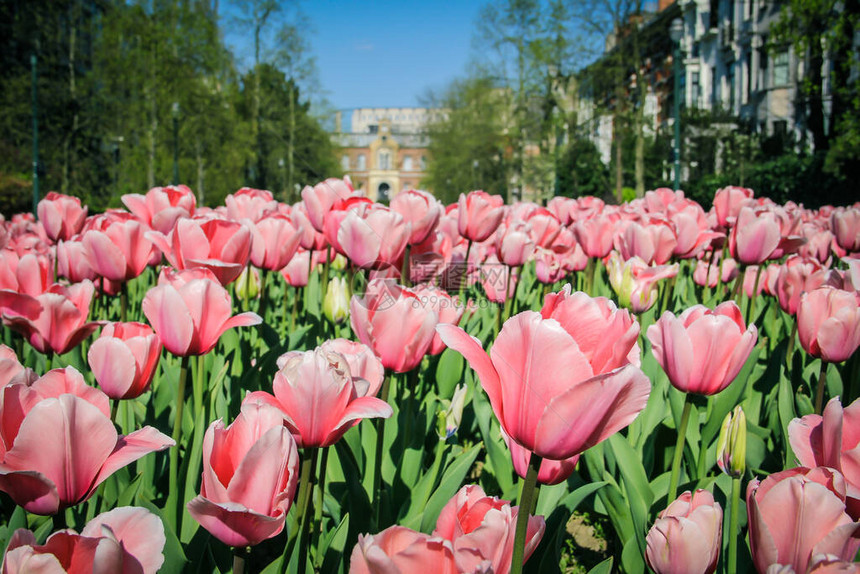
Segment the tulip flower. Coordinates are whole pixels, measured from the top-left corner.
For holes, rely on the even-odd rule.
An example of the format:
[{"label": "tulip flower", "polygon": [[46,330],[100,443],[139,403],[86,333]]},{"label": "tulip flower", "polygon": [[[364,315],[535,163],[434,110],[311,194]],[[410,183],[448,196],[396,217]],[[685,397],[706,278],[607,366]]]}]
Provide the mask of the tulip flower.
[{"label": "tulip flower", "polygon": [[[337,353],[346,359],[350,373],[357,388],[362,392],[363,396],[377,396],[383,384],[384,374],[384,368],[381,362],[374,354],[371,348],[361,343],[341,338],[324,341],[319,348],[324,351],[330,353]],[[291,353],[286,353],[277,360],[278,369],[282,369],[286,364],[287,360],[291,357]]]},{"label": "tulip flower", "polygon": [[68,279],[72,283],[77,283],[86,280],[94,281],[98,278],[98,274],[93,267],[90,261],[90,253],[83,241],[71,240],[58,242],[56,251],[58,276]]},{"label": "tulip flower", "polygon": [[[508,501],[486,495],[479,485],[468,485],[461,488],[449,502],[442,508],[432,534],[451,542],[454,551],[455,559],[464,571],[471,572],[477,566],[489,560],[492,571],[497,574],[508,574],[511,564],[514,541],[514,526],[521,508],[511,506]],[[541,541],[545,530],[545,520],[539,516],[529,516],[526,537],[526,545],[523,562],[525,562]]]},{"label": "tulip flower", "polygon": [[122,202],[138,219],[154,230],[166,235],[173,229],[177,220],[181,218],[189,218],[194,215],[196,206],[196,198],[193,192],[185,185],[178,185],[152,188],[145,195],[135,194],[127,194],[122,196]]},{"label": "tulip flower", "polygon": [[269,404],[279,409],[283,414],[286,425],[292,433],[299,447],[326,447],[338,441],[344,433],[365,418],[389,418],[394,411],[388,403],[367,394],[370,389],[369,382],[362,378],[352,378],[348,360],[338,352],[319,347],[315,350],[303,352],[294,351],[282,356],[281,367],[275,377],[273,384],[274,396],[262,391],[250,393],[245,400]]},{"label": "tulip flower", "polygon": [[483,191],[473,191],[468,194],[460,194],[458,202],[458,231],[461,236],[472,242],[481,242],[487,239],[496,231],[504,216],[505,209],[503,200],[501,196],[488,194]]},{"label": "tulip flower", "polygon": [[649,327],[647,334],[655,357],[668,376],[672,385],[682,392],[706,395],[713,395],[723,390],[733,381],[746,361],[757,341],[757,330],[755,324],[745,327],[740,310],[734,302],[728,301],[711,310],[701,305],[690,307],[677,317],[667,310],[657,322]]},{"label": "tulip flower", "polygon": [[437,313],[423,307],[415,292],[390,280],[374,279],[368,283],[364,296],[353,295],[350,305],[350,319],[353,330],[360,341],[372,349],[381,360],[385,368],[397,372],[406,372],[415,368],[430,348],[435,334],[434,329],[439,319]]},{"label": "tulip flower", "polygon": [[501,225],[496,234],[496,250],[500,261],[510,267],[518,267],[524,265],[531,257],[535,249],[535,243],[531,237],[530,232],[531,230],[529,225],[521,221],[507,225]]},{"label": "tulip flower", "polygon": [[439,574],[458,574],[464,571],[455,561],[451,543],[445,539],[414,531],[405,527],[395,525],[377,534],[371,535],[367,534],[359,535],[358,541],[351,554],[349,573],[354,574],[403,574],[430,570]]},{"label": "tulip flower", "polygon": [[131,322],[129,323],[110,323],[104,327],[100,336],[92,345],[88,352],[88,363],[99,386],[110,398],[118,400],[136,398],[148,390],[156,369],[162,349],[161,341],[151,328],[144,324]]},{"label": "tulip flower", "polygon": [[788,425],[789,442],[794,453],[801,465],[807,467],[826,466],[841,472],[846,482],[846,510],[853,519],[860,519],[860,468],[855,461],[860,460],[860,401],[855,401],[845,408],[837,397],[828,401],[822,415],[812,414],[793,419]]},{"label": "tulip flower", "polygon": [[648,566],[658,574],[712,574],[716,569],[720,551],[723,513],[719,504],[715,502],[712,494],[705,490],[698,490],[692,494],[688,491],[683,493],[662,512],[648,533],[646,540],[647,546],[645,556]]},{"label": "tulip flower", "polygon": [[743,265],[758,265],[771,258],[783,239],[780,226],[776,216],[773,212],[766,210],[755,211],[752,207],[744,207],[739,212],[736,225],[732,228],[729,238],[729,244],[731,255]]},{"label": "tulip flower", "polygon": [[82,206],[79,198],[65,195],[51,191],[38,203],[37,210],[38,217],[49,239],[55,243],[61,240],[65,241],[80,232],[84,224],[88,210],[87,206]]},{"label": "tulip flower", "polygon": [[[536,481],[541,484],[552,485],[566,481],[574,471],[581,455],[576,454],[568,458],[561,460],[542,459],[538,471]],[[510,452],[513,466],[515,471],[520,478],[526,479],[532,452],[515,442],[502,431],[503,438]]]},{"label": "tulip flower", "polygon": [[117,220],[107,224],[103,230],[92,229],[85,232],[82,240],[89,255],[90,264],[97,274],[112,281],[125,282],[140,275],[153,257],[154,245],[145,235],[147,228],[138,221],[131,219],[126,220]]},{"label": "tulip flower", "polygon": [[326,217],[334,205],[339,201],[344,200],[354,195],[354,190],[350,180],[347,176],[342,180],[334,178],[329,178],[313,187],[307,186],[301,192],[303,202],[309,219],[313,227],[319,232],[323,232]]},{"label": "tulip flower", "polygon": [[258,268],[271,271],[278,271],[285,267],[295,255],[301,240],[303,229],[288,216],[277,214],[273,214],[265,217],[248,226],[253,238],[250,261]]},{"label": "tulip flower", "polygon": [[182,218],[177,221],[173,229],[167,236],[156,232],[146,234],[163,253],[172,266],[180,270],[189,268],[204,267],[211,271],[222,285],[227,285],[236,279],[247,264],[250,257],[252,238],[248,227],[237,222],[217,218],[201,219],[192,219]]},{"label": "tulip flower", "polygon": [[551,247],[555,242],[562,230],[561,224],[557,216],[547,209],[543,208],[538,208],[527,217],[528,228],[530,236],[536,247],[547,249]]},{"label": "tulip flower", "polygon": [[396,265],[403,254],[411,234],[410,223],[397,212],[383,206],[374,206],[349,210],[341,221],[337,233],[337,243],[341,252],[357,266],[366,269],[378,269]]},{"label": "tulip flower", "polygon": [[6,345],[0,344],[0,408],[2,408],[2,388],[11,383],[20,380],[28,383],[33,381],[36,377],[32,369],[26,368],[19,362],[17,356],[13,350]]},{"label": "tulip flower", "polygon": [[576,221],[571,228],[577,243],[581,246],[586,255],[591,258],[597,259],[606,257],[613,248],[614,230],[616,219],[607,215],[599,215],[592,218]]},{"label": "tulip flower", "polygon": [[204,355],[211,351],[222,334],[230,328],[257,325],[263,321],[256,313],[248,312],[233,316],[230,294],[208,272],[192,269],[163,276],[164,281],[149,290],[142,301],[142,310],[167,350],[177,356]]},{"label": "tulip flower", "polygon": [[21,574],[36,572],[136,572],[143,574],[156,574],[164,563],[163,551],[166,541],[164,527],[159,517],[145,508],[135,507],[120,507],[101,514],[89,521],[79,535],[71,529],[53,533],[43,545],[38,545],[34,533],[25,529],[17,529],[10,540],[2,566],[2,574]]},{"label": "tulip flower", "polygon": [[834,211],[831,217],[831,225],[837,244],[848,253],[855,253],[860,252],[860,208],[855,207]]},{"label": "tulip flower", "polygon": [[290,261],[280,272],[284,278],[288,285],[295,287],[303,287],[307,286],[309,278],[309,273],[311,265],[311,252],[307,251],[298,251]]},{"label": "tulip flower", "polygon": [[717,444],[717,464],[722,472],[736,478],[743,476],[746,466],[746,420],[743,408],[739,405],[726,415],[722,424]]},{"label": "tulip flower", "polygon": [[716,191],[713,202],[713,210],[716,215],[717,224],[724,229],[734,226],[735,221],[742,207],[750,203],[753,197],[753,190],[734,186],[730,186]]},{"label": "tulip flower", "polygon": [[657,282],[677,275],[679,268],[677,263],[670,265],[649,266],[637,256],[623,262],[617,252],[612,252],[607,264],[608,277],[611,285],[617,296],[620,305],[637,313],[645,312],[655,304],[658,296]]},{"label": "tulip flower", "polygon": [[32,346],[42,353],[64,354],[78,345],[100,326],[102,322],[87,322],[90,305],[94,292],[94,286],[89,280],[66,287],[58,284],[52,285],[46,292],[36,297],[24,295],[4,296],[0,291],[0,309],[5,324],[24,335]]},{"label": "tulip flower", "polygon": [[260,274],[255,267],[248,266],[242,272],[236,280],[234,284],[234,293],[240,300],[250,300],[255,299],[260,296],[261,281]]},{"label": "tulip flower", "polygon": [[[506,321],[494,343],[489,358],[479,342],[457,326],[440,324],[436,329],[446,344],[463,355],[477,374],[504,432],[521,446],[544,458],[563,460],[588,449],[629,424],[645,406],[650,392],[650,381],[637,367],[617,358],[608,359],[603,352],[587,355],[564,325],[555,319],[542,317],[539,313],[528,311],[519,314]],[[578,326],[583,334],[611,339],[616,333],[604,319],[585,318]]]},{"label": "tulip flower", "polygon": [[735,261],[729,257],[721,262],[719,255],[711,261],[703,259],[698,260],[693,275],[693,279],[697,285],[713,288],[720,284],[727,284],[736,278],[739,272]]},{"label": "tulip flower", "polygon": [[614,245],[625,261],[635,256],[640,258],[648,265],[654,264],[663,265],[669,261],[677,245],[677,240],[674,230],[670,224],[660,219],[655,219],[644,225],[632,221],[621,224],[614,239]]},{"label": "tulip flower", "polygon": [[330,321],[335,324],[341,324],[349,315],[349,304],[351,295],[349,287],[345,279],[340,277],[335,277],[330,280],[323,301],[323,312]]},{"label": "tulip flower", "polygon": [[[466,308],[459,304],[459,299],[450,295],[444,290],[424,285],[418,285],[412,289],[422,306],[437,313],[439,323],[446,323],[455,325],[459,324]],[[446,347],[437,332],[427,353],[432,356],[442,353]]]},{"label": "tulip flower", "polygon": [[12,250],[1,250],[0,255],[0,288],[35,297],[47,291],[53,281],[53,273],[51,260],[45,255],[32,252],[20,257]]},{"label": "tulip flower", "polygon": [[860,524],[853,521],[845,510],[845,484],[841,474],[832,469],[821,467],[811,469],[800,467],[772,474],[762,481],[754,480],[749,483],[746,496],[749,522],[749,541],[753,562],[758,572],[764,574],[773,563],[790,566],[797,572],[806,572],[814,555],[822,554],[834,555],[837,559],[852,561],[860,545]]},{"label": "tulip flower", "polygon": [[277,535],[283,530],[287,513],[292,503],[298,480],[298,456],[294,439],[284,425],[281,411],[268,405],[245,401],[237,418],[226,428],[220,419],[209,425],[203,440],[203,468],[201,493],[187,504],[188,511],[197,522],[223,543],[235,547],[253,546]]},{"label": "tulip flower", "polygon": [[244,219],[248,219],[253,223],[278,212],[278,202],[274,199],[273,195],[270,191],[243,187],[234,193],[226,196],[225,203],[228,218],[237,221]]},{"label": "tulip flower", "polygon": [[413,246],[424,242],[436,228],[442,213],[442,204],[429,192],[417,190],[407,190],[399,193],[392,198],[390,205],[391,209],[400,214],[411,227],[411,233],[408,243]]},{"label": "tulip flower", "polygon": [[87,500],[101,483],[117,470],[150,453],[163,450],[176,443],[152,427],[145,427],[126,436],[118,435],[110,418],[108,397],[96,389],[86,386],[80,373],[71,368],[50,372],[31,384],[9,384],[3,390],[3,408],[0,414],[0,490],[5,491],[16,503],[35,514],[53,514]]},{"label": "tulip flower", "polygon": [[841,288],[841,283],[837,274],[826,269],[814,259],[795,256],[791,256],[780,266],[776,284],[776,295],[780,306],[787,314],[796,315],[801,296],[803,293],[812,291],[825,284]]},{"label": "tulip flower", "polygon": [[823,286],[810,292],[801,294],[797,310],[797,320],[799,340],[804,349],[813,357],[819,357],[828,362],[842,362],[852,356],[860,344],[860,310],[856,294],[827,286]]},{"label": "tulip flower", "polygon": [[461,422],[468,388],[464,385],[460,384],[455,389],[452,397],[450,401],[444,400],[447,408],[438,412],[437,419],[437,435],[441,440],[445,440],[456,434]]}]

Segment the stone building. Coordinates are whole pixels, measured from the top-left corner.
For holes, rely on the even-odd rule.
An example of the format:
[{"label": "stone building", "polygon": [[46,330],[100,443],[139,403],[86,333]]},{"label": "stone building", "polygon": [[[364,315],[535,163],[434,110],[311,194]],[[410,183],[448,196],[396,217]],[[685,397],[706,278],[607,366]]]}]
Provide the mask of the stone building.
[{"label": "stone building", "polygon": [[337,112],[333,140],[340,150],[340,161],[345,174],[349,175],[355,187],[364,189],[367,196],[376,201],[387,202],[402,190],[420,188],[429,159],[428,149],[429,139],[424,131],[425,125],[434,118],[438,111],[424,108],[359,108],[351,111],[349,126],[344,126],[343,112]]}]

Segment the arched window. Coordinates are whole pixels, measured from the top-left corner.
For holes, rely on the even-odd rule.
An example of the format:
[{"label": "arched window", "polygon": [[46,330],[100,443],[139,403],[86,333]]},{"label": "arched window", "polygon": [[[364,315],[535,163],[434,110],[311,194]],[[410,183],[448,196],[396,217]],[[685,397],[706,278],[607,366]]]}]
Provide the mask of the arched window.
[{"label": "arched window", "polygon": [[414,170],[413,169],[413,160],[412,156],[406,156],[404,157],[403,162],[403,170],[408,171]]},{"label": "arched window", "polygon": [[367,170],[366,169],[366,158],[364,154],[359,154],[357,158],[357,169],[361,171]]}]

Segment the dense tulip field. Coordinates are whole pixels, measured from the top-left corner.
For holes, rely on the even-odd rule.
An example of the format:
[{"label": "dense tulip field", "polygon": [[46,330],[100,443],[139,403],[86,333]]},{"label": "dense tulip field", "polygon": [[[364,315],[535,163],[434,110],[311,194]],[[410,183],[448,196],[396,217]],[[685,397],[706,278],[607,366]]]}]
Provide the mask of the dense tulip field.
[{"label": "dense tulip field", "polygon": [[[403,191],[386,206],[368,201],[345,180],[332,179],[304,189],[297,205],[278,203],[268,191],[242,188],[215,209],[197,206],[192,190],[180,185],[122,197],[126,209],[91,215],[77,198],[51,193],[38,204],[38,217],[20,213],[0,225],[0,542],[5,550],[1,572],[239,572],[472,573],[564,572],[817,574],[860,571],[860,405],[860,205],[810,210],[795,204],[778,205],[739,187],[719,189],[709,212],[677,190],[659,189],[625,205],[607,205],[594,197],[505,205],[500,197],[473,190],[446,208],[425,191]],[[599,545],[583,549],[570,532],[570,524],[586,525]]]}]

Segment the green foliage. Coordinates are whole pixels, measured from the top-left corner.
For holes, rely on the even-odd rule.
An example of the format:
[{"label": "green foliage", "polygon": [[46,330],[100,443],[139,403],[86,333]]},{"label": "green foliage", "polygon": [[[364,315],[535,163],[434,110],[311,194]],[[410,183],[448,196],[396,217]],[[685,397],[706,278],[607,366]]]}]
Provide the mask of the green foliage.
[{"label": "green foliage", "polygon": [[601,162],[599,150],[592,141],[584,138],[576,138],[569,145],[560,159],[559,170],[559,194],[570,197],[578,197],[590,195],[600,197],[609,189],[609,176],[607,167]]}]

